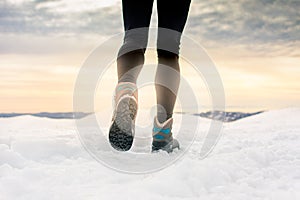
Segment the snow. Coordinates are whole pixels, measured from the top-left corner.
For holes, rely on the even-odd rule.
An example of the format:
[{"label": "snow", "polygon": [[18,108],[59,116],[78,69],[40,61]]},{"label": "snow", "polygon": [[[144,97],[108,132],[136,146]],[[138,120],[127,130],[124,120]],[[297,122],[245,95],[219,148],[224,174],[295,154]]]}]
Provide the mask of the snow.
[{"label": "snow", "polygon": [[[265,199],[280,200],[284,199],[295,200],[300,198],[300,108],[291,108],[266,112],[236,121],[224,124],[223,135],[212,153],[205,159],[199,159],[199,146],[204,138],[199,136],[185,155],[174,164],[162,170],[152,173],[136,175],[123,173],[110,169],[98,162],[82,147],[73,121],[68,119],[52,119],[24,116],[0,119],[0,199],[98,199],[134,199],[138,198],[147,199],[199,199],[212,200]],[[143,164],[150,165],[154,158],[159,162],[166,157],[172,157],[180,152],[176,152],[169,156],[163,153],[153,154],[144,153],[140,154],[133,151],[122,154],[125,158],[130,155],[131,159],[137,158],[136,164],[139,165],[139,156],[143,154]],[[199,119],[204,132],[207,128],[210,120],[190,115],[191,122]],[[113,159],[116,153],[112,151],[104,150],[100,151]],[[177,129],[181,116],[175,115],[175,129]]]}]

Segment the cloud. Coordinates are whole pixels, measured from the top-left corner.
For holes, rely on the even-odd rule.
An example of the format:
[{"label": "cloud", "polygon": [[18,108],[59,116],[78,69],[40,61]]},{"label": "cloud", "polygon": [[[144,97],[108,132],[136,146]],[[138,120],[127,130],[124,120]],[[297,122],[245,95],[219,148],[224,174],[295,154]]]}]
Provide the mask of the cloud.
[{"label": "cloud", "polygon": [[203,1],[195,0],[191,8],[187,31],[188,32],[194,35],[200,35],[204,40],[221,41],[225,43],[232,44],[238,43],[239,44],[249,43],[256,44],[261,44],[295,42],[300,40],[300,36],[299,32],[300,28],[300,14],[298,10],[300,6],[300,1],[290,0],[241,0],[223,1],[219,0]]},{"label": "cloud", "polygon": [[25,1],[20,0],[16,1],[9,0],[0,2],[0,32],[8,34],[19,34],[28,33],[41,35],[50,34],[64,34],[68,35],[73,34],[78,34],[97,33],[101,35],[111,34],[122,30],[122,26],[120,6],[115,6],[116,0],[109,1],[107,0],[102,1],[84,0],[52,0],[54,1],[47,0]]},{"label": "cloud", "polygon": [[228,40],[232,40],[233,37],[238,41],[254,42],[293,41],[299,40],[300,36],[299,32],[300,28],[300,16],[298,8],[300,7],[300,1],[290,0],[253,0],[223,1],[219,0],[201,1],[195,0],[191,8],[190,21],[189,25],[191,29],[198,29],[207,39]]},{"label": "cloud", "polygon": [[[300,13],[297,11],[300,6],[300,1],[296,0],[233,0],[229,1],[217,0],[204,1],[200,0],[193,0],[186,29],[186,33],[192,36],[207,47],[243,45],[250,50],[259,53],[263,53],[272,52],[272,54],[281,53],[289,54],[295,56],[299,56],[299,51],[295,50],[299,44],[300,38]],[[120,0],[103,0],[99,1],[89,0],[8,0],[0,2],[0,34],[12,34],[17,35],[29,34],[41,36],[54,35],[78,37],[78,36],[95,34],[101,36],[108,36],[122,31],[123,29]]]},{"label": "cloud", "polygon": [[64,13],[70,13],[83,12],[97,10],[97,9],[111,6],[115,5],[118,1],[119,0],[103,0],[99,1],[87,0],[41,0],[37,1],[34,1],[38,3],[36,7],[37,9],[44,8],[45,8],[53,12]]},{"label": "cloud", "polygon": [[[107,1],[79,0],[42,0],[14,1],[10,0],[8,1],[0,1],[0,54],[58,54],[67,52],[72,53],[81,51],[85,52],[92,49],[102,38],[122,31],[121,7],[116,5],[116,0]],[[79,10],[79,6],[86,9]]]}]

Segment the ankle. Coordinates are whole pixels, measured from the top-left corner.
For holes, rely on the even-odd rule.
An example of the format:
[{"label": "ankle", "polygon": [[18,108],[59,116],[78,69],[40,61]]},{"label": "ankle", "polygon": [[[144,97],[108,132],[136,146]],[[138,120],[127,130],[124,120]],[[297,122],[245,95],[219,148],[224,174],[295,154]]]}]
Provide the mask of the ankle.
[{"label": "ankle", "polygon": [[133,95],[137,100],[138,94],[138,89],[135,83],[129,82],[119,82],[115,88],[115,94],[118,95],[122,96],[126,94],[131,95]]},{"label": "ankle", "polygon": [[158,112],[157,114],[157,118],[158,122],[162,124],[163,123],[169,119],[172,118],[172,114],[168,113],[162,113]]}]

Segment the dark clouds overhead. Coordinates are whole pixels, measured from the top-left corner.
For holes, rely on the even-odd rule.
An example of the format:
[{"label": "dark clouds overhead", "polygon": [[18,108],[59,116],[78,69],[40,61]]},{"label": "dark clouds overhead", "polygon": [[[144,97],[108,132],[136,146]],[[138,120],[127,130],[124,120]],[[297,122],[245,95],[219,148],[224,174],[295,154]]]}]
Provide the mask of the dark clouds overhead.
[{"label": "dark clouds overhead", "polygon": [[[300,1],[296,0],[211,0],[207,1],[199,0],[193,0],[186,32],[202,39],[219,42],[240,44],[251,43],[288,43],[299,42],[300,38]],[[26,33],[36,35],[55,34],[64,35],[93,34],[110,35],[122,31],[122,21],[120,1],[112,6],[105,7],[93,6],[94,0],[53,0],[37,0],[33,1],[17,0],[6,0],[0,2],[0,34],[21,34]]]},{"label": "dark clouds overhead", "polygon": [[201,34],[205,38],[213,40],[231,41],[233,40],[240,43],[249,42],[258,42],[262,43],[299,41],[300,37],[300,14],[299,10],[300,6],[300,1],[296,0],[237,0],[223,1],[219,0],[201,1],[195,0],[190,15],[189,27],[194,34]]},{"label": "dark clouds overhead", "polygon": [[[115,33],[121,30],[122,26],[119,6],[101,7],[93,7],[92,5],[81,11],[72,12],[72,1],[62,0],[46,0],[24,1],[17,4],[10,0],[0,1],[0,33],[8,33],[17,34],[21,33],[40,34],[61,34],[59,35],[68,34],[84,34],[88,33],[109,34]],[[74,6],[78,7],[84,7],[84,3],[91,3],[94,1],[74,1]],[[63,4],[64,1],[69,3],[67,4]]]}]

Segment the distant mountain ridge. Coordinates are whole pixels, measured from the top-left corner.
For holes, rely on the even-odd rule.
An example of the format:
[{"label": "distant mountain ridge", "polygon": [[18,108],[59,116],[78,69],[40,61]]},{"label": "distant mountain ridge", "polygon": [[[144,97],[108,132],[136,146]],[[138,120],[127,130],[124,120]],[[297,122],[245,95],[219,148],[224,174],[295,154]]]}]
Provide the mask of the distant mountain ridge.
[{"label": "distant mountain ridge", "polygon": [[265,111],[260,111],[251,113],[237,112],[232,112],[214,111],[207,111],[209,112],[205,112],[197,114],[193,114],[193,115],[202,117],[227,122],[235,121],[240,119],[254,115],[259,114]]},{"label": "distant mountain ridge", "polygon": [[74,113],[76,112],[41,112],[39,113],[0,113],[0,118],[5,118],[21,116],[25,115],[29,115],[39,117],[43,117],[55,119],[75,119],[73,118],[79,119],[84,117],[90,114],[91,113],[78,112]]},{"label": "distant mountain ridge", "polygon": [[[54,113],[48,112],[42,112],[38,113],[0,113],[0,118],[7,118],[28,115],[39,117],[44,117],[54,119],[78,119],[82,118],[91,114],[92,113],[76,112],[52,112]],[[236,121],[237,120],[254,115],[264,112],[262,111],[250,113],[238,112],[232,112],[212,111],[207,111],[209,112],[204,112],[192,114],[193,115],[202,117],[210,119],[219,120],[226,122]],[[184,113],[178,113],[181,114],[186,114]]]}]

